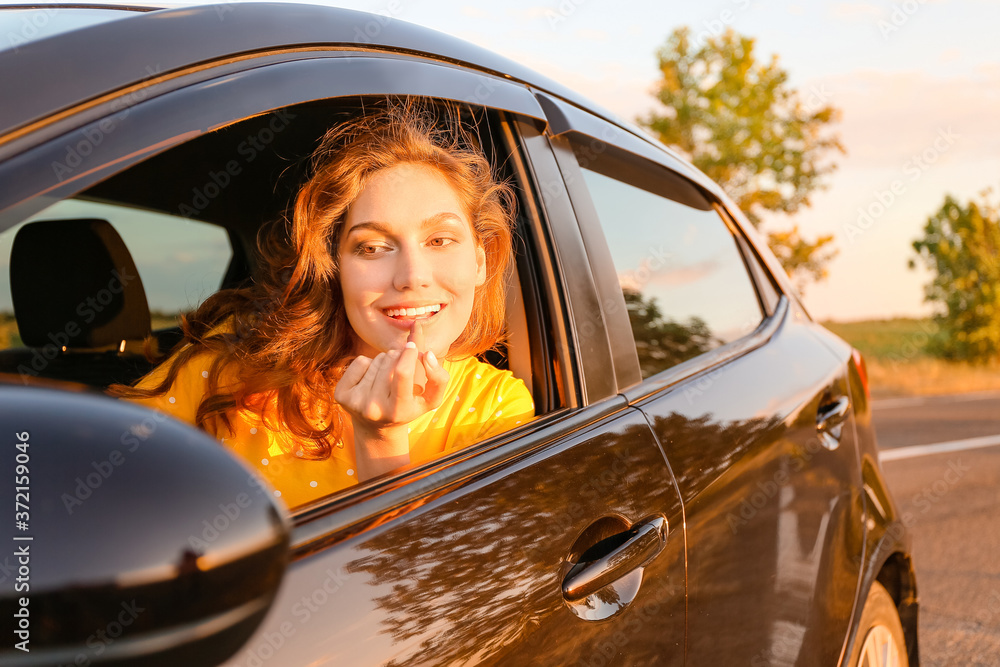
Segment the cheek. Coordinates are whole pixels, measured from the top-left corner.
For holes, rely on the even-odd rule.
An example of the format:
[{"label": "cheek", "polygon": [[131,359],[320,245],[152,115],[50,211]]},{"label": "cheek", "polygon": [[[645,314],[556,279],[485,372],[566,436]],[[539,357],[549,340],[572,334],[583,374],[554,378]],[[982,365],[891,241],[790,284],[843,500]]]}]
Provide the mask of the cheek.
[{"label": "cheek", "polygon": [[340,277],[340,287],[345,306],[349,310],[367,306],[381,292],[378,268],[370,262],[348,261],[343,264]]}]

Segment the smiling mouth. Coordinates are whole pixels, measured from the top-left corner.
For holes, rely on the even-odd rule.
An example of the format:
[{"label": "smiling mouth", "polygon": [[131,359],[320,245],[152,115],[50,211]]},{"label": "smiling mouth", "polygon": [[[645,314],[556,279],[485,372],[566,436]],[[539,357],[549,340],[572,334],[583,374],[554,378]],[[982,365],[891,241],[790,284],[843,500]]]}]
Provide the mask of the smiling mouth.
[{"label": "smiling mouth", "polygon": [[442,308],[442,304],[435,304],[431,305],[412,308],[400,308],[384,309],[383,313],[389,317],[395,319],[407,319],[422,320],[429,319],[437,314]]}]

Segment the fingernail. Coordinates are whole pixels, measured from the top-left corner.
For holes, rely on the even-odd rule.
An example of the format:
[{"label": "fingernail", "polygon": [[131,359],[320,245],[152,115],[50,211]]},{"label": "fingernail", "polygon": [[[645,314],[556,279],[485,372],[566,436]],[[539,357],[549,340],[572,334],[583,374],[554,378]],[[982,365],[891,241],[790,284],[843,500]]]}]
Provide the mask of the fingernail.
[{"label": "fingernail", "polygon": [[438,363],[433,351],[429,350],[426,353],[426,358],[428,362],[432,366],[437,366]]},{"label": "fingernail", "polygon": [[411,349],[415,349],[417,347],[416,343],[412,341],[408,341],[405,345],[405,348]]}]

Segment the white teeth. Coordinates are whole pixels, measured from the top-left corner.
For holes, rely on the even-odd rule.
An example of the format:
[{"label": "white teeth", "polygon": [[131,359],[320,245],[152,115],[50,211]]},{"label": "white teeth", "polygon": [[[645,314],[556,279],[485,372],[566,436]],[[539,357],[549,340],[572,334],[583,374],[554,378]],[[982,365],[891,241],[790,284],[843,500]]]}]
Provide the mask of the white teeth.
[{"label": "white teeth", "polygon": [[411,308],[406,308],[386,309],[384,312],[391,317],[407,317],[411,318],[436,313],[441,310],[441,304],[433,304],[433,305]]}]

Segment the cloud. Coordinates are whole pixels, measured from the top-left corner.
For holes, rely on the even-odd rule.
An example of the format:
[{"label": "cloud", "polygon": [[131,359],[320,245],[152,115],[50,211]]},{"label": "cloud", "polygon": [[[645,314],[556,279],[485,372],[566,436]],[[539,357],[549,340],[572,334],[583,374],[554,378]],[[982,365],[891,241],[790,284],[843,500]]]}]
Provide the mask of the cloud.
[{"label": "cloud", "polygon": [[645,260],[635,270],[623,272],[618,274],[619,283],[622,288],[642,291],[644,286],[651,285],[674,287],[698,282],[703,279],[717,273],[720,269],[720,262],[715,257],[692,265],[675,268],[662,268],[658,270],[652,270],[645,266]]}]

